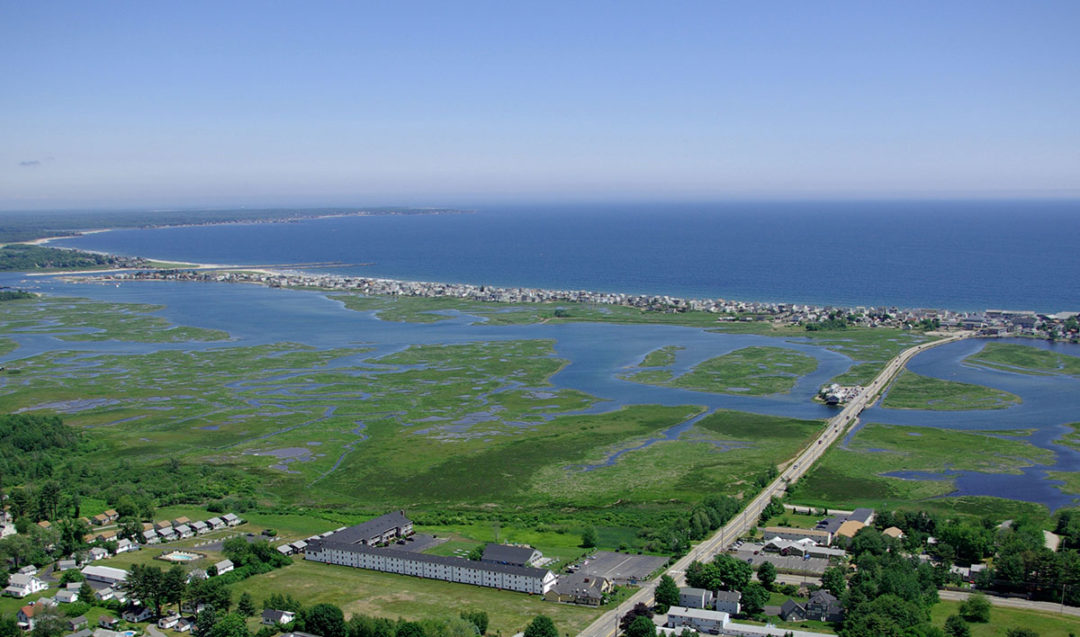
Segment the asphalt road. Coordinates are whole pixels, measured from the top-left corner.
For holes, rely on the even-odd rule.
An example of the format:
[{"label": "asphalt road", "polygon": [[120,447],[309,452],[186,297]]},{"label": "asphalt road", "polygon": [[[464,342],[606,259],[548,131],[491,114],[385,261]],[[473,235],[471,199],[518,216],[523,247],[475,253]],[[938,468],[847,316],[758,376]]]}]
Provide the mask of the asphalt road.
[{"label": "asphalt road", "polygon": [[[787,483],[797,480],[816,462],[831,444],[842,437],[851,426],[857,423],[859,414],[874,401],[912,357],[928,349],[967,337],[969,333],[959,333],[940,340],[922,344],[905,350],[890,361],[879,375],[852,401],[846,405],[840,413],[829,420],[825,431],[800,453],[788,467],[727,524],[710,537],[695,546],[664,573],[672,577],[681,586],[685,585],[685,571],[692,561],[707,561],[730,545],[756,523],[761,512],[773,496],[781,496]],[[616,608],[608,611],[578,634],[582,637],[613,637],[618,632],[618,619],[640,602],[652,605],[658,577],[648,582]]]}]

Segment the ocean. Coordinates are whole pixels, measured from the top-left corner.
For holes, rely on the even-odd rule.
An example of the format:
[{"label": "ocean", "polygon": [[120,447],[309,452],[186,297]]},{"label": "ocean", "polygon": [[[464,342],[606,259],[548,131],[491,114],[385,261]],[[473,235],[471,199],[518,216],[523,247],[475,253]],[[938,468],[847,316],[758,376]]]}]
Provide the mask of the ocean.
[{"label": "ocean", "polygon": [[291,223],[203,226],[115,231],[56,241],[56,245],[157,259],[263,266],[339,262],[343,267],[315,270],[395,279],[652,294],[688,297],[856,306],[934,307],[960,310],[1027,309],[1046,312],[1080,309],[1080,201],[995,201],[905,202],[801,202],[765,203],[533,205],[480,206],[471,214],[324,218]]}]

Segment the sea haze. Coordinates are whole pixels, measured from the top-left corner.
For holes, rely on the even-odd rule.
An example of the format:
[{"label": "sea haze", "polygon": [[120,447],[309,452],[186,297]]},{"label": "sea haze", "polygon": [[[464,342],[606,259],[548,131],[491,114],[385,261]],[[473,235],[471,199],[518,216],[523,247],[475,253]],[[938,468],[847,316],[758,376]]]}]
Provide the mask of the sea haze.
[{"label": "sea haze", "polygon": [[293,223],[210,226],[115,231],[59,241],[57,245],[170,260],[251,265],[275,265],[339,261],[348,267],[313,270],[412,280],[658,294],[677,296],[842,305],[885,305],[979,310],[988,308],[1029,309],[1046,312],[1080,309],[1080,201],[982,201],[978,202],[870,202],[492,206],[479,208],[474,214],[327,218]]}]

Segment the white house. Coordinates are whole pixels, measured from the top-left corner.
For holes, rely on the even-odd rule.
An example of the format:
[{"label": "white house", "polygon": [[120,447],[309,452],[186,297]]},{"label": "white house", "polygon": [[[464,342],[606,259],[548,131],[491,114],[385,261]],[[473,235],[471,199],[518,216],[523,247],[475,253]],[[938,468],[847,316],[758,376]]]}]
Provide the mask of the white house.
[{"label": "white house", "polygon": [[689,627],[701,633],[710,633],[719,634],[729,623],[729,613],[718,611],[688,608],[676,606],[669,608],[666,626],[672,628]]},{"label": "white house", "polygon": [[231,527],[240,525],[242,522],[239,517],[232,513],[229,513],[222,516],[222,520],[224,521],[226,525]]},{"label": "white house", "polygon": [[9,576],[9,584],[4,590],[4,594],[18,598],[23,598],[27,596],[47,589],[47,584],[42,580],[33,575],[17,573]]},{"label": "white house", "polygon": [[127,552],[137,550],[138,546],[133,542],[129,539],[123,538],[119,540],[118,539],[116,553],[118,554]]},{"label": "white house", "polygon": [[210,531],[211,529],[210,525],[203,521],[196,521],[190,525],[192,529],[196,535],[200,535]]},{"label": "white house", "polygon": [[292,622],[295,616],[293,612],[289,611],[284,611],[272,609],[267,609],[262,612],[261,619],[262,624],[271,626],[287,624]]},{"label": "white house", "polygon": [[64,589],[59,591],[54,598],[60,603],[73,603],[78,601],[79,596],[77,590]]},{"label": "white house", "polygon": [[232,561],[228,559],[226,559],[219,562],[214,565],[217,571],[217,574],[220,575],[228,572],[234,570],[234,565]]},{"label": "white house", "polygon": [[110,554],[107,549],[100,547],[94,547],[89,550],[90,559],[94,561],[108,558]]},{"label": "white house", "polygon": [[226,523],[219,517],[213,517],[205,522],[214,530],[218,530],[222,529],[226,527]]},{"label": "white house", "polygon": [[174,526],[174,530],[179,536],[182,539],[193,537],[195,533],[189,525],[185,524],[182,524],[175,527]]}]

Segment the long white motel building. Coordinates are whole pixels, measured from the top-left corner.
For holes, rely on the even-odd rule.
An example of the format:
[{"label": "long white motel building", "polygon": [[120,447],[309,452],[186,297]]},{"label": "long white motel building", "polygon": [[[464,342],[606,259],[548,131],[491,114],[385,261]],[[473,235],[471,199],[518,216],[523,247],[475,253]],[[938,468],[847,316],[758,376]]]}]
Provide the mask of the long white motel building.
[{"label": "long white motel building", "polygon": [[390,548],[381,548],[336,541],[333,534],[325,539],[313,540],[305,547],[304,555],[307,560],[419,577],[542,595],[556,584],[556,575],[549,570],[530,567],[476,561],[455,557],[431,555]]}]

